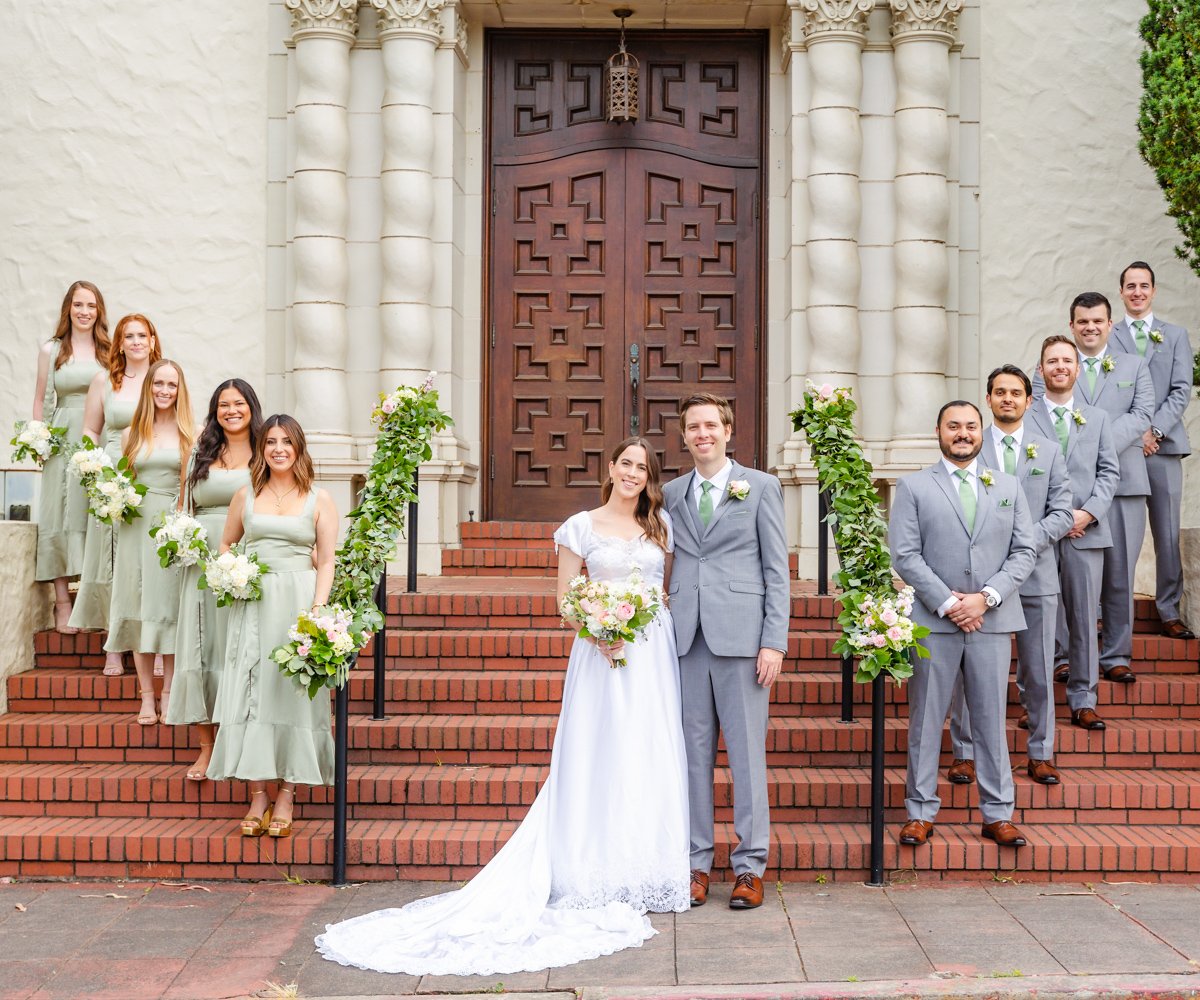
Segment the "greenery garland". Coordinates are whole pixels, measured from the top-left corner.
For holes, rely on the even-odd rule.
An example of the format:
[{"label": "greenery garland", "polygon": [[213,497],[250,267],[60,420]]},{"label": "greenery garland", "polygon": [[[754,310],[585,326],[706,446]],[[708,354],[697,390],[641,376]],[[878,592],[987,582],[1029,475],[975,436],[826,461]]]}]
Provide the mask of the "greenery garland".
[{"label": "greenery garland", "polygon": [[1140,56],[1143,84],[1138,123],[1139,151],[1153,171],[1166,197],[1168,214],[1173,216],[1184,239],[1175,253],[1200,275],[1200,72],[1200,0],[1148,0],[1148,12],[1140,21],[1140,33],[1147,46]]},{"label": "greenery garland", "polygon": [[894,582],[883,509],[873,483],[873,470],[854,435],[853,416],[857,407],[848,388],[819,387],[808,381],[803,405],[791,413],[794,429],[803,431],[809,442],[820,488],[832,497],[827,521],[833,526],[839,566],[833,578],[840,591],[842,635],[835,644],[834,653],[858,659],[857,681],[865,684],[884,672],[899,682],[911,676],[910,652],[926,659],[930,653],[917,641],[930,633],[927,628],[913,624],[907,617],[912,605],[911,587],[897,594]]}]

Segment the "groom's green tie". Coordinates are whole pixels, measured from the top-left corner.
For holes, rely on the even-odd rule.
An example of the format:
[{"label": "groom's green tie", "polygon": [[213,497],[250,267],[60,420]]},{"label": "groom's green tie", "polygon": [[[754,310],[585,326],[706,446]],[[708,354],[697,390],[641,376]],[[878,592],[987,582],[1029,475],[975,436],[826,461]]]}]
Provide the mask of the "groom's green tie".
[{"label": "groom's green tie", "polygon": [[959,469],[953,474],[959,478],[959,493],[969,532],[973,533],[975,520],[976,506],[977,501],[975,493],[968,480],[969,472],[965,469]]},{"label": "groom's green tie", "polygon": [[1069,430],[1065,417],[1066,411],[1066,407],[1057,405],[1054,409],[1056,433],[1065,458],[1068,450]]},{"label": "groom's green tie", "polygon": [[1138,352],[1140,356],[1145,357],[1148,342],[1148,338],[1145,320],[1134,320],[1133,325],[1135,329],[1135,341]]},{"label": "groom's green tie", "polygon": [[711,519],[714,507],[711,492],[715,487],[713,483],[706,480],[701,483],[702,494],[699,501],[698,508],[699,517],[703,525],[707,526]]},{"label": "groom's green tie", "polygon": [[1095,394],[1097,375],[1097,366],[1100,360],[1099,358],[1085,358],[1086,374],[1088,380],[1089,390],[1089,395],[1094,399]]},{"label": "groom's green tie", "polygon": [[1005,435],[1002,439],[1004,446],[1004,469],[1007,474],[1015,475],[1016,467],[1015,438],[1011,435]]}]

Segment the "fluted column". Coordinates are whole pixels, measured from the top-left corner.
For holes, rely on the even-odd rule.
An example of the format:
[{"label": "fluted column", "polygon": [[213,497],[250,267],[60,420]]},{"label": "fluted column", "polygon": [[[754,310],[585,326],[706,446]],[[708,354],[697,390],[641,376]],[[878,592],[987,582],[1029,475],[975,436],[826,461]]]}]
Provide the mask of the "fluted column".
[{"label": "fluted column", "polygon": [[296,416],[304,427],[317,457],[349,457],[351,442],[346,366],[348,339],[346,312],[348,265],[346,246],[349,70],[349,51],[357,33],[357,0],[285,0],[291,14],[297,84],[294,117],[295,159],[292,179],[294,214],[291,248],[294,283],[290,317],[293,347],[292,374]]},{"label": "fluted column", "polygon": [[379,34],[386,85],[381,110],[383,132],[381,253],[383,268],[380,314],[382,338],[381,388],[386,391],[401,383],[420,383],[430,368],[433,343],[433,313],[431,299],[434,270],[433,222],[434,206],[433,164],[434,146],[434,54],[442,36],[440,13],[447,0],[370,0],[379,13]]},{"label": "fluted column", "polygon": [[859,182],[862,142],[859,117],[862,86],[861,54],[865,42],[866,22],[874,0],[803,0],[804,34],[810,78],[809,115],[810,154],[807,181],[810,216],[806,255],[810,278],[807,317],[810,377],[819,384],[827,381],[857,390],[860,346],[858,301],[861,273],[857,239],[861,217]]},{"label": "fluted column", "polygon": [[950,207],[946,181],[951,147],[947,111],[950,87],[949,50],[955,40],[956,20],[964,0],[890,0],[897,90],[895,119],[896,139],[895,200],[896,204],[895,261],[895,403],[893,425],[893,452],[932,437],[938,408],[945,400],[949,347],[946,313],[948,285],[947,241]]}]

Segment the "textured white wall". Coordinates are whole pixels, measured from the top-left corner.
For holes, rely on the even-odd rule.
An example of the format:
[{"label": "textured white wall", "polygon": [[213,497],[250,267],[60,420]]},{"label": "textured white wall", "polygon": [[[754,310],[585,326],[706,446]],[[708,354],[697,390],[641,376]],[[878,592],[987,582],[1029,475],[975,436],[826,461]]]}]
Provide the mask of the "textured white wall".
[{"label": "textured white wall", "polygon": [[[12,420],[29,416],[37,346],[52,333],[64,289],[77,277],[95,281],[105,295],[111,325],[126,311],[145,312],[159,328],[167,354],[183,365],[198,411],[219,379],[236,374],[265,389],[265,301],[267,69],[267,7],[259,3],[214,6],[181,0],[88,0],[66,12],[60,4],[8,4],[0,46],[4,99],[0,108],[0,302],[0,430],[6,443]],[[0,466],[8,462],[7,444],[0,445]]]},{"label": "textured white wall", "polygon": [[1200,281],[1172,253],[1179,236],[1153,176],[1137,152],[1137,111],[1141,93],[1138,21],[1146,6],[1141,0],[1117,0],[1099,5],[1093,0],[1006,0],[982,5],[981,257],[982,333],[979,366],[981,379],[1000,362],[1033,363],[1042,337],[1067,330],[1067,309],[1076,292],[1095,289],[1109,296],[1118,317],[1124,314],[1117,292],[1119,270],[1133,259],[1145,259],[1155,267],[1159,287],[1156,313],[1188,327],[1194,344],[1200,342]]}]

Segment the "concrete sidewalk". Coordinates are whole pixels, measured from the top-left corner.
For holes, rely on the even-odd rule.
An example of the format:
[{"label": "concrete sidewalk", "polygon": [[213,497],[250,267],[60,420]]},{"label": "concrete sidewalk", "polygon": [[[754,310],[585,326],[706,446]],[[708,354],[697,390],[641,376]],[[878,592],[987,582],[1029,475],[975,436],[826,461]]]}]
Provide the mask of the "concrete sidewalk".
[{"label": "concrete sidewalk", "polygon": [[736,913],[725,906],[730,886],[716,884],[709,905],[686,914],[653,916],[659,934],[642,947],[561,970],[483,978],[392,976],[344,968],[316,957],[311,939],[329,922],[446,889],[443,884],[367,884],[338,890],[322,885],[149,882],[63,883],[25,882],[0,885],[0,998],[93,998],[199,1000],[234,997],[359,998],[443,993],[536,994],[540,1000],[763,997],[976,997],[1052,995],[1200,997],[1200,887],[1127,883],[1086,885],[998,882],[871,889],[855,884],[789,884],[773,888],[760,910]]}]

